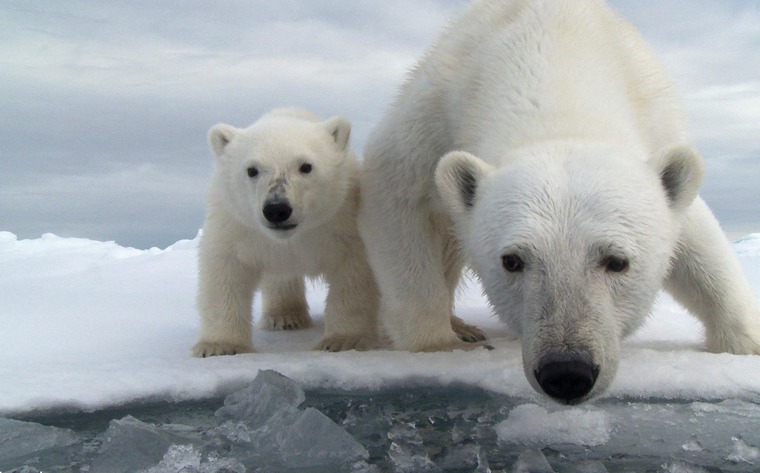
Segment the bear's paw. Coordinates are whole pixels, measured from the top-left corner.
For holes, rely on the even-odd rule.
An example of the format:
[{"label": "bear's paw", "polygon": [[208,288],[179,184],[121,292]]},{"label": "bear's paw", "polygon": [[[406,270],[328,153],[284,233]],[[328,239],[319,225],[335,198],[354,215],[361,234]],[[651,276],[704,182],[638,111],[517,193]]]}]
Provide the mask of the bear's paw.
[{"label": "bear's paw", "polygon": [[312,320],[308,312],[292,311],[287,312],[267,313],[262,317],[260,325],[262,329],[271,331],[288,330],[296,330],[308,328],[312,326]]},{"label": "bear's paw", "polygon": [[335,352],[354,350],[361,351],[366,351],[374,349],[378,347],[377,342],[371,337],[359,335],[342,334],[336,335],[327,336],[316,346],[315,350]]},{"label": "bear's paw", "polygon": [[461,341],[471,343],[481,342],[487,340],[487,337],[481,329],[474,325],[468,324],[458,317],[452,315],[451,320],[452,328]]},{"label": "bear's paw", "polygon": [[231,343],[215,342],[206,342],[200,341],[193,347],[192,352],[193,356],[203,358],[215,356],[234,355],[255,352],[251,345],[247,345]]},{"label": "bear's paw", "polygon": [[485,341],[473,342],[468,342],[457,340],[452,342],[433,344],[414,350],[417,352],[441,352],[464,351],[472,351],[481,348],[488,350],[492,350],[495,348]]},{"label": "bear's paw", "polygon": [[760,312],[755,312],[751,321],[740,329],[713,331],[708,331],[707,336],[707,350],[714,353],[728,353],[738,355],[760,355]]}]

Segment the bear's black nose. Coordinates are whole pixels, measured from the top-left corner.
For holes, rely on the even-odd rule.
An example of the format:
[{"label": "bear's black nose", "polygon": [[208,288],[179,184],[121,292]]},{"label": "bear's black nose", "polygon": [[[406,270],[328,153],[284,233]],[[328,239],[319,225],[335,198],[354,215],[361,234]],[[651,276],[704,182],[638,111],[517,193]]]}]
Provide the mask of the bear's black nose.
[{"label": "bear's black nose", "polygon": [[599,373],[599,367],[591,362],[591,356],[580,354],[558,354],[545,356],[541,361],[538,368],[534,373],[539,385],[548,396],[566,404],[573,404],[589,393],[594,385]]},{"label": "bear's black nose", "polygon": [[263,209],[263,213],[266,220],[274,224],[279,224],[288,220],[292,213],[292,209],[288,203],[280,201],[266,204]]}]

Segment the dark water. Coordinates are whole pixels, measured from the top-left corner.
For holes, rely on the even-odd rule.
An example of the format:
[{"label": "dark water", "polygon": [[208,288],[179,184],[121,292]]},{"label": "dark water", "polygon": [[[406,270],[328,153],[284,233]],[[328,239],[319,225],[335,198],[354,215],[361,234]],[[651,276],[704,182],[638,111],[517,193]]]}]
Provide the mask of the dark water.
[{"label": "dark water", "polygon": [[[298,471],[414,472],[419,471],[472,472],[530,471],[535,472],[760,472],[760,405],[743,401],[687,402],[608,400],[579,408],[602,414],[608,425],[607,439],[593,446],[570,443],[545,443],[530,434],[507,443],[499,440],[495,426],[506,420],[514,407],[534,402],[501,395],[464,385],[426,386],[391,388],[376,392],[307,391],[300,409],[315,408],[356,439],[370,454],[361,464],[336,467],[304,467],[281,470],[273,465],[271,471]],[[185,467],[184,472],[241,471],[217,462],[216,458],[233,458],[239,451],[218,440],[220,434],[214,433],[221,421],[214,414],[224,403],[224,398],[196,402],[137,405],[91,413],[51,414],[27,417],[20,420],[74,431],[74,439],[66,438],[48,448],[33,450],[30,454],[13,457],[20,451],[0,453],[0,471],[97,471],[97,457],[102,456],[110,422],[130,416],[158,428],[170,445],[193,444],[200,464]],[[251,458],[240,460],[246,471],[270,471],[265,465],[259,469]],[[567,408],[546,403],[541,409],[558,413]],[[0,452],[4,437],[0,433]]]}]

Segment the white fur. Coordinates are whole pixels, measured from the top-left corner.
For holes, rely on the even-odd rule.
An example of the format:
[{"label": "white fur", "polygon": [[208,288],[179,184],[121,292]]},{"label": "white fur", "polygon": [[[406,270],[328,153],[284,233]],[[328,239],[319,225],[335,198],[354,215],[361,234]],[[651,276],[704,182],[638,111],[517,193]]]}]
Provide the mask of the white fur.
[{"label": "white fur", "polygon": [[[474,3],[461,18],[453,22],[411,73],[398,98],[370,138],[365,155],[360,227],[381,293],[381,323],[397,348],[411,350],[464,348],[451,324],[453,294],[466,256],[499,316],[522,336],[524,372],[533,386],[540,390],[534,375],[539,360],[546,354],[584,352],[599,366],[598,380],[586,399],[603,391],[613,380],[619,358],[620,340],[641,324],[663,284],[706,325],[707,347],[716,352],[760,354],[760,314],[733,254],[715,219],[697,194],[702,174],[701,157],[687,143],[686,128],[672,82],[631,25],[614,14],[602,0],[485,0]],[[506,272],[501,257],[518,254],[526,266],[521,273]],[[615,258],[629,261],[629,269],[619,273],[606,269]]]},{"label": "white fur", "polygon": [[[323,277],[329,286],[325,312],[325,335],[318,348],[332,351],[371,348],[376,341],[377,290],[356,225],[356,214],[359,203],[359,162],[348,147],[350,124],[340,117],[322,121],[308,112],[292,109],[278,109],[263,117],[249,128],[239,129],[224,124],[213,127],[209,133],[209,142],[217,158],[208,198],[207,214],[199,250],[199,272],[198,305],[202,321],[200,339],[193,349],[195,357],[253,352],[251,311],[253,292],[259,288],[263,296],[263,327],[267,329],[295,329],[308,327],[311,323],[305,296],[304,277]],[[293,213],[286,222],[289,229],[275,229],[264,216],[263,208],[273,197],[288,201]],[[254,167],[259,173],[250,178],[248,170]],[[304,163],[312,166],[308,172],[302,172]]]}]

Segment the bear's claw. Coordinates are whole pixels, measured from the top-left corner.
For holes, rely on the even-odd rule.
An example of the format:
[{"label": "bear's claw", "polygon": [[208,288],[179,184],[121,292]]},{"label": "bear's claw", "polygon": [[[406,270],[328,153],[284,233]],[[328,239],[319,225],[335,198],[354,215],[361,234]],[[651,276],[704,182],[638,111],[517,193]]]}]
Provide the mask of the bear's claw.
[{"label": "bear's claw", "polygon": [[308,312],[298,313],[300,312],[287,312],[289,313],[269,314],[264,314],[261,320],[261,327],[265,330],[269,330],[273,331],[280,330],[294,330],[305,329],[312,326],[312,320]]},{"label": "bear's claw", "polygon": [[371,339],[365,336],[351,335],[334,335],[325,337],[316,347],[315,350],[334,352],[346,351],[350,350],[365,351],[371,350],[377,347],[377,343]]},{"label": "bear's claw", "polygon": [[457,340],[456,342],[435,344],[415,351],[420,352],[433,352],[448,351],[448,352],[461,350],[462,351],[472,351],[481,348],[491,351],[495,348],[484,341],[474,342],[468,342]]},{"label": "bear's claw", "polygon": [[481,329],[474,325],[468,324],[458,317],[452,315],[451,320],[452,327],[458,338],[464,342],[473,343],[482,342],[488,339],[487,337]]},{"label": "bear's claw", "polygon": [[229,343],[203,342],[199,342],[193,347],[192,352],[193,356],[203,358],[214,356],[233,355],[248,353],[253,353],[254,351],[252,346],[248,345]]}]

